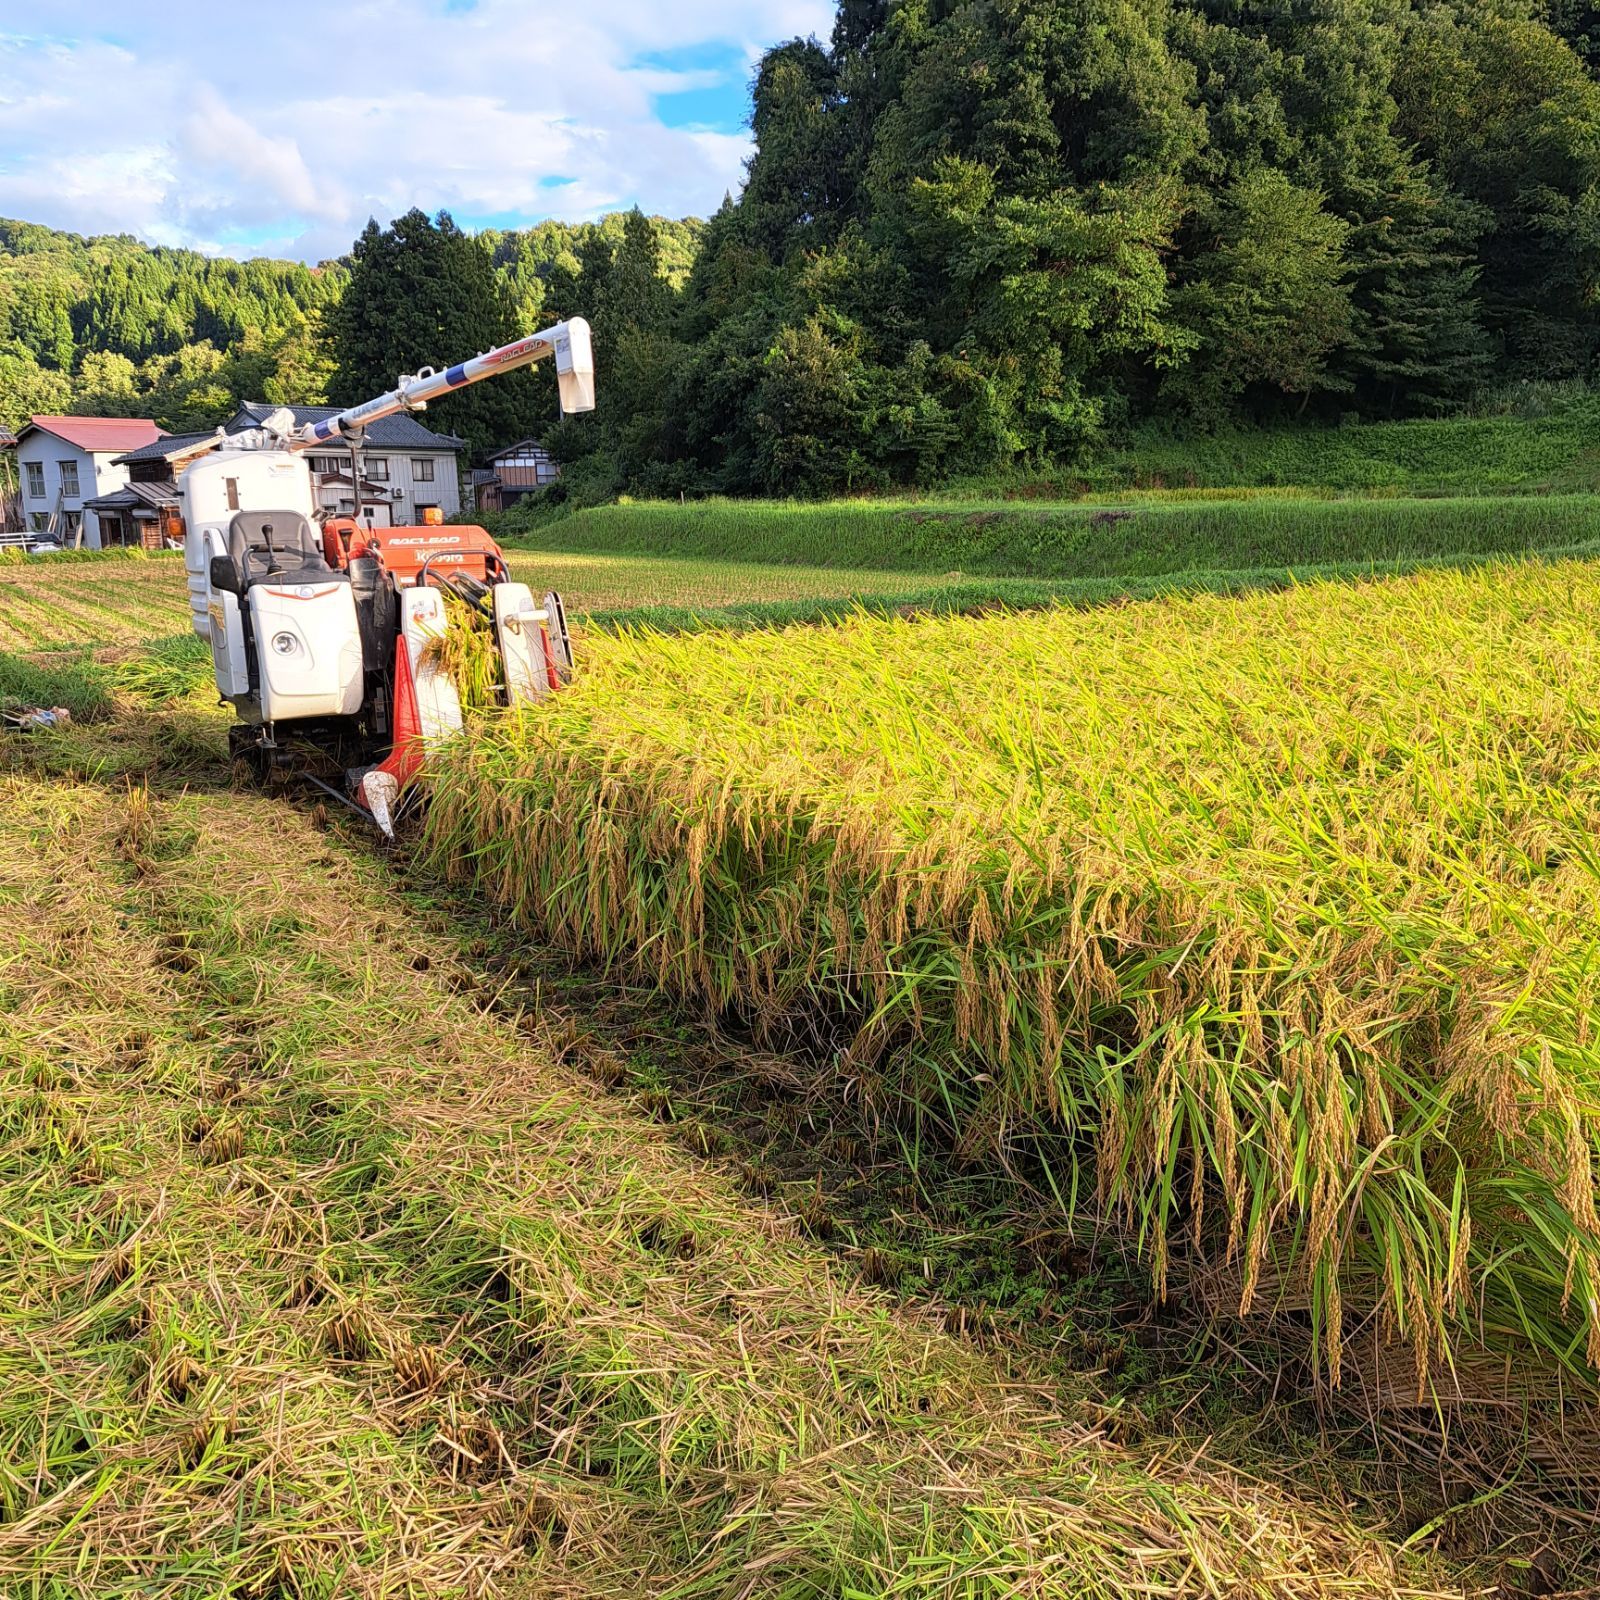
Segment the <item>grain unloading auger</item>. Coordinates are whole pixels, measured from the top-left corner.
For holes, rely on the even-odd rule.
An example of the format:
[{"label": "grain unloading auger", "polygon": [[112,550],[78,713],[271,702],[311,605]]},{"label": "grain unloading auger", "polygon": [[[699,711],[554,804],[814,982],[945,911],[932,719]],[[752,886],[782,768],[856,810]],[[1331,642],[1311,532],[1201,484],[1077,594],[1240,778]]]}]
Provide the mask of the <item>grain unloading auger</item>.
[{"label": "grain unloading auger", "polygon": [[[218,692],[240,718],[230,732],[230,752],[262,775],[292,767],[369,814],[390,835],[400,793],[434,750],[462,727],[462,702],[442,645],[464,611],[446,604],[447,593],[480,613],[497,649],[508,704],[536,702],[570,678],[573,657],[562,602],[553,592],[536,604],[529,587],[513,580],[501,549],[482,528],[463,526],[369,527],[352,518],[318,518],[306,450],[344,441],[357,461],[366,427],[478,382],[551,358],[555,362],[564,414],[594,409],[594,369],[589,324],[576,318],[447,369],[402,377],[393,391],[319,422],[296,426],[292,412],[278,411],[261,429],[219,438],[215,449],[189,466],[180,480],[192,625],[211,647]],[[342,793],[318,776],[317,765],[345,774]]]}]

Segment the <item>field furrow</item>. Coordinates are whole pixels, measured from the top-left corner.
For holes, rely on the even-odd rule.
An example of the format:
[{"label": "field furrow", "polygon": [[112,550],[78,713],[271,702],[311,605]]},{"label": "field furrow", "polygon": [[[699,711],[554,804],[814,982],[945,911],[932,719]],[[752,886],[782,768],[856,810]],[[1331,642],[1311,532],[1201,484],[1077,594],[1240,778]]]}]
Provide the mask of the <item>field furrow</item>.
[{"label": "field furrow", "polygon": [[538,1035],[488,1018],[455,988],[465,977],[409,927],[383,866],[335,845],[281,803],[222,793],[176,799],[9,776],[0,811],[0,906],[18,936],[0,960],[6,1304],[0,1315],[0,1586],[40,1596],[322,1595],[1099,1595],[1364,1596],[1399,1592],[1393,1559],[1337,1517],[1206,1463],[1111,1445],[1077,1397],[984,1354],[842,1275],[836,1261],[553,1062]]}]

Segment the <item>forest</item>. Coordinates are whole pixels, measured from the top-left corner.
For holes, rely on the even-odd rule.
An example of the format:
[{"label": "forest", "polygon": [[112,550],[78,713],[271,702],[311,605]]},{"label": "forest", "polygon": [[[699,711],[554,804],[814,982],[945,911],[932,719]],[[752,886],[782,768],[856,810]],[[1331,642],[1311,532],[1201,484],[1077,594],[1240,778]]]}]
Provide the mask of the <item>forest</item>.
[{"label": "forest", "polygon": [[1199,433],[1242,422],[1315,425],[1469,411],[1517,380],[1590,380],[1600,339],[1600,7],[1559,0],[842,0],[831,39],[784,42],[764,56],[752,81],[754,148],[743,189],[704,224],[629,215],[475,235],[420,212],[365,231],[338,263],[224,262],[120,239],[86,239],[0,223],[0,423],[37,410],[141,411],[173,427],[208,425],[238,398],[353,400],[415,369],[555,317],[583,313],[596,325],[604,403],[595,417],[551,428],[551,398],[538,379],[449,401],[435,419],[482,447],[536,430],[568,461],[567,493],[824,493],[979,477],[1023,464],[1070,464],[1146,425]]}]

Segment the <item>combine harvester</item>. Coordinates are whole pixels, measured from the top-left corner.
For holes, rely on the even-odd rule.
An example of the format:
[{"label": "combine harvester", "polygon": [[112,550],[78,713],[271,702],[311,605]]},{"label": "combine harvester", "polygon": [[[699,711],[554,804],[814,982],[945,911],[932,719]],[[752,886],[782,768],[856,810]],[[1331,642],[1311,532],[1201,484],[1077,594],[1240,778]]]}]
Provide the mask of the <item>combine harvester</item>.
[{"label": "combine harvester", "polygon": [[[296,426],[292,412],[277,411],[261,429],[219,438],[217,449],[186,468],[180,483],[192,625],[210,643],[218,692],[240,717],[230,734],[230,751],[263,780],[276,770],[294,770],[374,820],[391,837],[398,798],[430,752],[462,727],[461,692],[445,664],[443,643],[452,625],[446,593],[476,610],[491,625],[508,704],[536,702],[571,677],[571,648],[562,602],[553,592],[536,605],[529,587],[512,581],[503,553],[485,530],[475,527],[369,527],[351,517],[318,520],[306,450],[339,441],[349,444],[358,470],[365,428],[396,413],[422,411],[431,400],[553,356],[565,415],[594,410],[594,369],[589,325],[575,318],[456,366],[400,378],[395,390],[324,421]],[[314,768],[344,773],[344,789],[333,787]]]}]

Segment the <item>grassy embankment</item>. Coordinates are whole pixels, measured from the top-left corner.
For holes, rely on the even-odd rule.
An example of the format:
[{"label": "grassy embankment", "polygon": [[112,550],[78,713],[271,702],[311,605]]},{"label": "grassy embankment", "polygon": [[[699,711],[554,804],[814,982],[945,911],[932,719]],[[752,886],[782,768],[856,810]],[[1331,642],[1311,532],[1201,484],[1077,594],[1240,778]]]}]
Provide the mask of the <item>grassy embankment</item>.
[{"label": "grassy embankment", "polygon": [[[210,786],[204,766],[170,772],[164,789],[88,780],[123,733],[114,720],[62,736],[0,742],[0,902],[15,936],[0,951],[0,1253],[8,1290],[0,1318],[0,1589],[46,1600],[195,1595],[304,1600],[342,1596],[823,1597],[1387,1596],[1464,1591],[1352,1527],[1348,1516],[1210,1464],[1194,1441],[1120,1447],[1100,1433],[1094,1392],[946,1331],[939,1320],[870,1287],[782,1216],[560,1061],[579,1037],[536,1010],[497,1018],[472,972],[408,915],[385,864],[323,832],[306,810]],[[160,763],[202,748],[220,766],[222,719],[194,703],[183,739],[149,746]]]},{"label": "grassy embankment", "polygon": [[1083,471],[1082,484],[1088,491],[1157,485],[1180,491],[1185,487],[1302,487],[1317,493],[1446,494],[1560,494],[1600,490],[1600,400],[1583,387],[1526,385],[1498,413],[1335,427],[1298,426],[1263,429],[1233,429],[1185,438],[1156,428],[1141,428],[1125,447],[1106,452]]},{"label": "grassy embankment", "polygon": [[[1600,1238],[1592,1176],[1600,1139],[1590,1021],[1600,919],[1593,753],[1600,686],[1600,581],[1591,565],[1508,565],[1360,587],[1328,584],[1236,602],[1198,600],[972,622],[856,622],[825,633],[592,638],[579,682],[535,718],[498,722],[451,749],[432,785],[427,827],[437,857],[585,955],[635,964],[653,980],[775,1032],[827,1022],[841,1089],[889,1109],[911,1103],[951,1141],[1004,1155],[1034,1125],[1071,1135],[1085,1165],[1055,1174],[1063,1206],[1122,1218],[1160,1292],[1174,1271],[1247,1314],[1310,1319],[1325,1367],[1392,1396],[1590,1388],[1600,1347]],[[1409,1350],[1409,1376],[1384,1352],[1391,1341]]]},{"label": "grassy embankment", "polygon": [[[1136,507],[1026,506],[953,507],[938,503],[833,502],[817,505],[741,502],[617,505],[586,510],[541,526],[513,556],[514,565],[537,585],[575,559],[612,560],[623,585],[587,603],[585,574],[574,573],[572,591],[598,623],[640,620],[676,630],[715,612],[716,622],[779,623],[837,618],[858,602],[865,610],[970,610],[989,606],[1086,605],[1172,593],[1232,593],[1324,577],[1395,574],[1433,564],[1468,565],[1502,553],[1588,554],[1600,537],[1600,512],[1588,495],[1531,499],[1356,500],[1254,499],[1220,503],[1148,503]],[[648,561],[633,580],[619,563]]]}]

